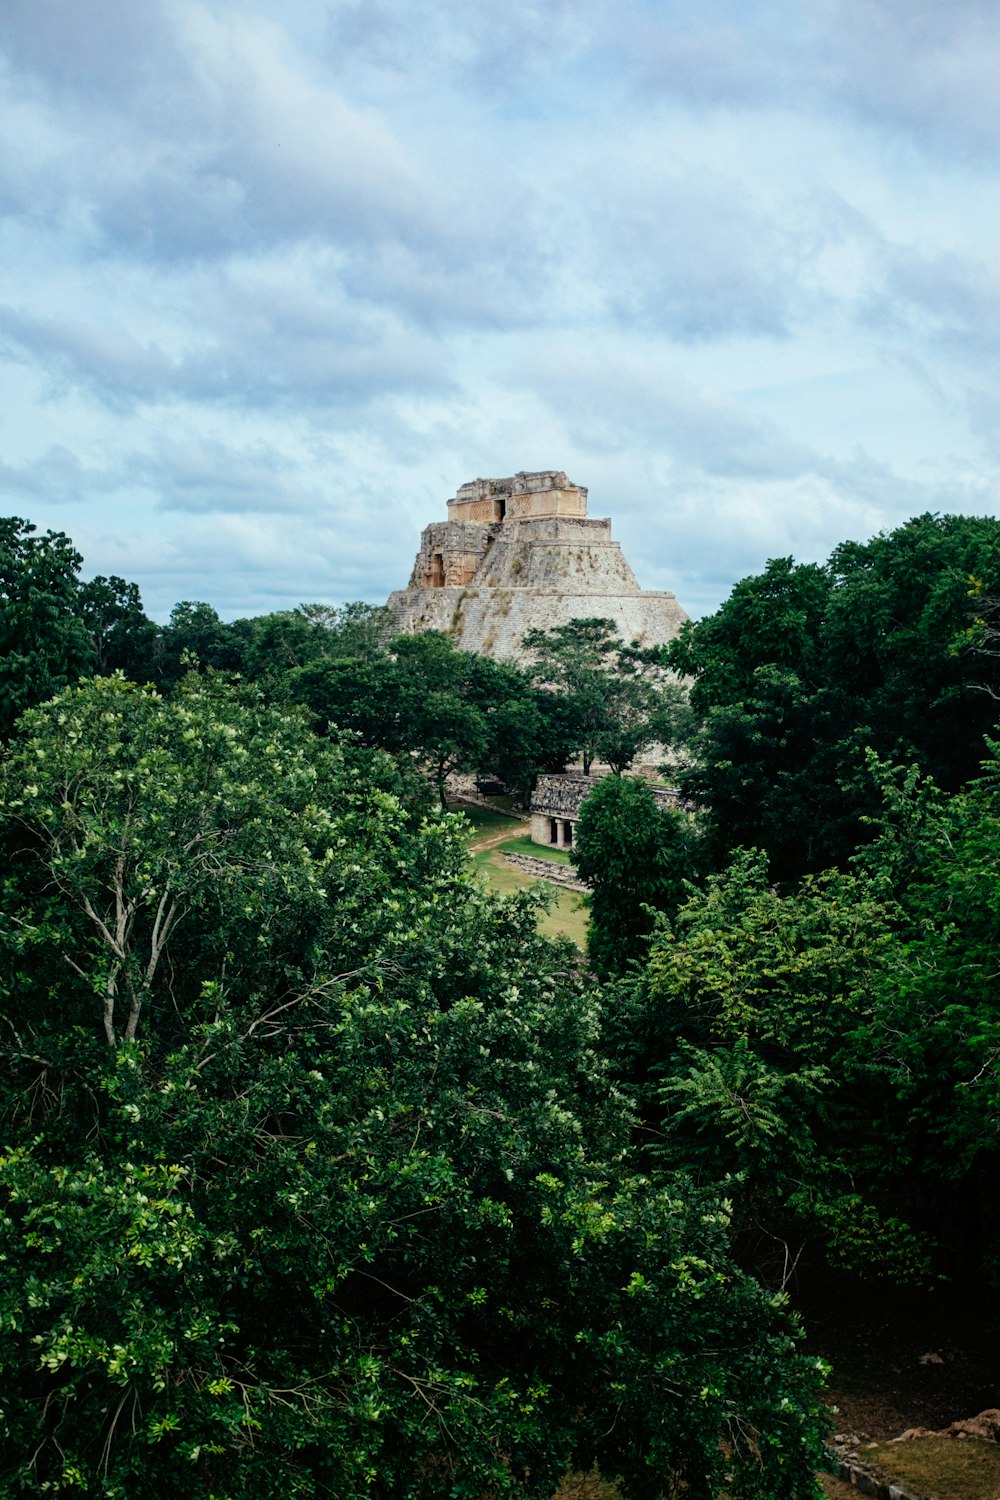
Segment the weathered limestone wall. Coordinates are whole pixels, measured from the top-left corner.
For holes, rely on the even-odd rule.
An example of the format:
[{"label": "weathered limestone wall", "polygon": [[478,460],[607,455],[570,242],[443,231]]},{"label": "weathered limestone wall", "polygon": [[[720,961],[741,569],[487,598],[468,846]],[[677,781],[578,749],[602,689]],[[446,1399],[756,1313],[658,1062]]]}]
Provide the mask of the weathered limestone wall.
[{"label": "weathered limestone wall", "polygon": [[618,594],[639,594],[639,585],[617,542],[611,539],[611,521],[597,519],[548,518],[508,521],[483,556],[482,569],[475,583],[490,588],[535,588],[550,592],[598,592]]},{"label": "weathered limestone wall", "polygon": [[539,774],[531,800],[532,834],[534,839],[534,816],[577,819],[582,803],[602,778],[581,773]]},{"label": "weathered limestone wall", "polygon": [[505,515],[506,507],[505,499],[495,496],[466,499],[457,498],[448,502],[448,514],[450,520],[460,523],[481,523],[485,524],[502,521]]},{"label": "weathered limestone wall", "polygon": [[630,596],[581,588],[574,589],[480,588],[474,583],[465,588],[443,589],[430,588],[399,591],[390,596],[387,607],[394,613],[401,634],[433,629],[450,634],[461,649],[508,660],[528,661],[522,646],[523,636],[532,628],[551,629],[577,618],[598,617],[612,618],[625,642],[637,640],[643,645],[662,644],[676,636],[687,616],[672,594],[644,592]]},{"label": "weathered limestone wall", "polygon": [[465,524],[450,521],[443,523],[433,523],[423,530],[421,543],[409,584],[409,589],[461,589],[471,582],[481,564],[492,539],[491,529],[481,525]]},{"label": "weathered limestone wall", "polygon": [[513,494],[507,510],[507,517],[517,519],[542,518],[548,516],[582,517],[586,515],[586,501],[587,491],[575,486],[568,485],[541,491],[526,491]]},{"label": "weathered limestone wall", "polygon": [[570,482],[562,471],[521,472],[514,476],[500,479],[477,479],[461,486],[453,499],[448,502],[449,519],[454,521],[488,523],[515,518],[538,518],[548,516],[586,516],[587,490]]},{"label": "weathered limestone wall", "polygon": [[532,812],[530,823],[530,837],[533,842],[540,844],[552,843],[550,818],[546,815]]}]

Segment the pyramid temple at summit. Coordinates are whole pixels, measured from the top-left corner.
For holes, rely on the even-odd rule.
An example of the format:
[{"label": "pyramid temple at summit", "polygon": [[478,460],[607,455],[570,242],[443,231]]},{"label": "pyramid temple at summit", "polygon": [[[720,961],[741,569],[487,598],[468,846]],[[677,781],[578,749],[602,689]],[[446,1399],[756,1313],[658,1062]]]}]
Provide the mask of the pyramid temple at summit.
[{"label": "pyramid temple at summit", "polygon": [[528,659],[521,640],[533,628],[551,629],[575,618],[602,617],[613,619],[623,640],[649,646],[668,643],[688,617],[672,593],[642,590],[617,542],[612,540],[610,519],[587,516],[587,489],[570,482],[562,471],[543,471],[496,479],[478,478],[461,486],[448,505],[448,519],[425,527],[408,588],[392,593],[387,603],[402,633],[438,630],[448,634],[460,649],[519,662]]}]

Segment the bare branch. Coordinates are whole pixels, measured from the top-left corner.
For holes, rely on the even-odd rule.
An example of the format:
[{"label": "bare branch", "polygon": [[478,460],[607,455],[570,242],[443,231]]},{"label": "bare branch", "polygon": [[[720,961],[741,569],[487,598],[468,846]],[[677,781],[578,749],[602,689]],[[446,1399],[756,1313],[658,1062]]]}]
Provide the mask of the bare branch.
[{"label": "bare branch", "polygon": [[103,1010],[103,1022],[106,1038],[111,1048],[116,1048],[118,1043],[114,1025],[114,1015],[116,996],[116,971],[108,980]]},{"label": "bare branch", "polygon": [[106,943],[120,961],[124,961],[125,955],[120,945],[112,934],[103,920],[95,910],[88,896],[84,895],[82,899],[83,909],[95,925]]}]

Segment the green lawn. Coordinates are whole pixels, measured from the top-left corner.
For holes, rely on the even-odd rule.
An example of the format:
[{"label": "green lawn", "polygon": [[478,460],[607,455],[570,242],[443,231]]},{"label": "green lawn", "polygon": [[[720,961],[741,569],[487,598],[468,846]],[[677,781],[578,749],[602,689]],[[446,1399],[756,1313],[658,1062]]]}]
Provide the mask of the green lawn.
[{"label": "green lawn", "polygon": [[503,847],[506,852],[522,854],[531,857],[536,857],[564,865],[570,864],[568,851],[550,845],[538,844],[532,841],[529,834],[523,834],[505,841]]},{"label": "green lawn", "polygon": [[513,834],[522,833],[527,826],[523,820],[513,818],[507,814],[486,806],[474,806],[461,803],[451,803],[448,808],[449,812],[460,813],[464,816],[470,825],[466,839],[471,843],[487,837],[503,833],[509,830]]},{"label": "green lawn", "polygon": [[915,1490],[936,1500],[994,1500],[1000,1492],[1000,1450],[995,1443],[974,1439],[963,1441],[936,1436],[901,1442],[884,1443],[863,1447],[858,1455],[862,1462],[871,1462],[902,1487]]},{"label": "green lawn", "polygon": [[[583,896],[579,893],[551,886],[546,888],[555,894],[555,900],[549,911],[539,917],[539,930],[549,936],[566,936],[582,950],[586,944],[588,918]],[[472,856],[474,865],[478,871],[486,876],[492,889],[501,894],[509,894],[535,883],[531,877],[508,864],[503,857],[503,851],[513,846],[508,842],[494,848],[482,851]]]},{"label": "green lawn", "polygon": [[[532,843],[526,823],[488,806],[475,806],[455,803],[448,810],[462,813],[468,820],[467,842],[471,845],[509,833],[502,842],[474,853],[472,858],[475,868],[487,878],[492,889],[501,894],[509,894],[535,883],[532,877],[508,864],[503,857],[504,852],[509,851],[542,858],[563,865],[569,864],[567,852],[556,848]],[[539,930],[549,936],[566,936],[580,948],[585,950],[588,918],[581,894],[552,886],[554,901],[549,911],[539,918]]]},{"label": "green lawn", "polygon": [[621,1500],[621,1493],[615,1485],[602,1481],[596,1470],[587,1475],[579,1474],[568,1475],[553,1500]]}]

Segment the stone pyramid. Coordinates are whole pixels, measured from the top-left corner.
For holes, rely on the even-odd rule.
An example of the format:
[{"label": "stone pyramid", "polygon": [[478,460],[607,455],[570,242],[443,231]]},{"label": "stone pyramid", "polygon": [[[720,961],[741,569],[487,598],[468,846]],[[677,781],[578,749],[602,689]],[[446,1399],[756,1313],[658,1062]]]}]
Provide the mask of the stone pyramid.
[{"label": "stone pyramid", "polygon": [[461,649],[515,661],[527,659],[520,642],[532,628],[549,629],[583,617],[613,618],[624,641],[649,646],[669,642],[688,617],[672,593],[642,591],[618,544],[611,539],[611,520],[587,517],[587,489],[570,482],[562,471],[546,471],[496,479],[477,479],[463,485],[448,503],[448,520],[426,526],[408,587],[392,593],[387,604],[403,633],[437,630],[448,633]]}]

